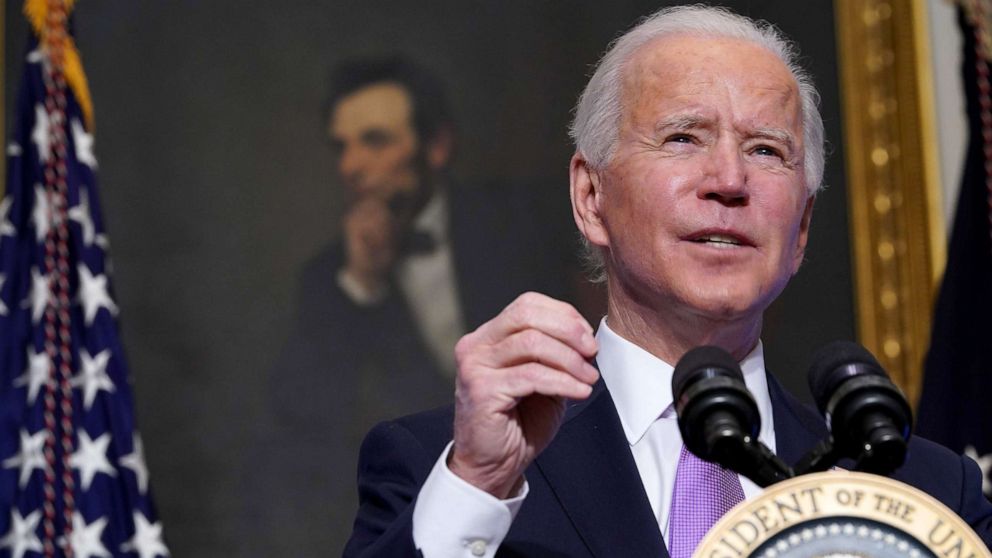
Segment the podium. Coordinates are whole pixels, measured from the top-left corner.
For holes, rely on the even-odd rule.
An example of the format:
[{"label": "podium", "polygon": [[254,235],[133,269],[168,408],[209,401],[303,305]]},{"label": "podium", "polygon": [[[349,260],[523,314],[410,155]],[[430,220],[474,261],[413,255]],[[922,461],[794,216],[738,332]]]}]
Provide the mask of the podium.
[{"label": "podium", "polygon": [[913,487],[881,476],[839,470],[801,476],[773,485],[757,497],[738,504],[714,526],[700,544],[693,556],[700,558],[845,558],[849,557],[868,558],[908,557],[913,558],[986,558],[992,555],[974,531],[952,511],[931,496]]}]

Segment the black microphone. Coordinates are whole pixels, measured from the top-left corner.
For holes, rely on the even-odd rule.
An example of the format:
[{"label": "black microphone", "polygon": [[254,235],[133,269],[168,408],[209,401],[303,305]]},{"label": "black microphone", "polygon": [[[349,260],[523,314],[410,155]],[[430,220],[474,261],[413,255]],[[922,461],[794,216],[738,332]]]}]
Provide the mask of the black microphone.
[{"label": "black microphone", "polygon": [[756,403],[745,385],[739,365],[726,351],[717,347],[704,346],[692,349],[681,358],[675,368],[672,380],[672,389],[679,426],[685,446],[701,459],[713,462],[747,477],[762,488],[793,476],[793,471],[758,440],[761,422]]},{"label": "black microphone", "polygon": [[912,412],[903,394],[890,380],[882,367],[869,351],[855,343],[838,340],[822,348],[814,355],[808,378],[810,389],[819,409],[826,419],[832,436],[834,458],[847,457],[855,460],[855,470],[884,475],[891,473],[904,463],[911,430]]}]

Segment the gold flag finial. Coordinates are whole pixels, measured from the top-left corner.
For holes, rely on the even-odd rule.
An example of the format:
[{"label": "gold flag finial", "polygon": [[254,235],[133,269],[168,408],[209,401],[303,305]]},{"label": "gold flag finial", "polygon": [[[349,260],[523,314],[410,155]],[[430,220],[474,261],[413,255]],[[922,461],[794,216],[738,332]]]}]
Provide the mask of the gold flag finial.
[{"label": "gold flag finial", "polygon": [[92,101],[80,56],[73,39],[69,34],[67,28],[67,19],[74,7],[76,0],[25,0],[23,10],[35,33],[39,38],[39,44],[48,56],[51,63],[60,69],[81,108],[87,129],[92,132],[95,124]]}]

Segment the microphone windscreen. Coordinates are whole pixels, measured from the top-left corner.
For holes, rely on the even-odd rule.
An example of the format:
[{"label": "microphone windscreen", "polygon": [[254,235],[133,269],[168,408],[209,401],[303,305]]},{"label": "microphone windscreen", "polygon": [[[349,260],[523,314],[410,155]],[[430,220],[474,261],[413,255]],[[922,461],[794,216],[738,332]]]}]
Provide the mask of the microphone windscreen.
[{"label": "microphone windscreen", "polygon": [[672,381],[672,388],[673,398],[677,401],[686,388],[697,381],[715,375],[720,375],[738,378],[743,382],[743,375],[737,362],[727,351],[715,346],[700,346],[690,350],[680,359],[674,370]]},{"label": "microphone windscreen", "polygon": [[840,384],[853,376],[866,375],[878,375],[888,378],[882,367],[872,354],[859,344],[848,341],[834,341],[823,347],[814,354],[808,377],[809,388],[819,409],[823,412],[831,396]]}]

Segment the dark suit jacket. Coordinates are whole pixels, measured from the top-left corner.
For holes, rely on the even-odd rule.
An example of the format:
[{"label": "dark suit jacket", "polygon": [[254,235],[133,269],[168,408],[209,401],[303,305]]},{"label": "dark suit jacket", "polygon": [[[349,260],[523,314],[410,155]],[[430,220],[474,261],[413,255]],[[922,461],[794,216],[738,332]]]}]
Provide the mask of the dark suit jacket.
[{"label": "dark suit jacket", "polygon": [[[525,473],[531,489],[497,556],[582,557],[668,557],[666,546],[645,494],[609,391],[600,382],[588,400],[570,406],[558,435]],[[423,481],[452,435],[452,409],[448,408],[379,425],[364,441],[359,463],[360,508],[345,556],[389,557],[418,556],[412,542],[412,504]],[[892,477],[928,492],[956,512],[992,547],[992,505],[982,496],[980,474],[975,463],[921,438],[912,438],[908,461]],[[827,433],[822,418],[795,399],[769,376],[778,454],[788,463],[794,463]]]},{"label": "dark suit jacket", "polygon": [[[391,296],[374,308],[355,305],[337,286],[336,277],[345,257],[340,243],[322,250],[302,271],[294,327],[270,374],[270,402],[272,430],[254,445],[247,505],[257,516],[251,531],[259,536],[250,552],[254,555],[317,556],[339,553],[349,535],[357,503],[355,474],[358,451],[364,435],[378,422],[449,403],[453,397],[453,382],[439,371],[399,290],[394,286]],[[535,290],[567,300],[565,270],[574,260],[574,235],[563,232],[570,216],[550,213],[543,206],[547,188],[559,188],[560,181],[537,184],[495,184],[479,187],[456,185],[448,190],[449,229],[460,304],[466,327],[472,329],[490,319],[524,290]]]}]

